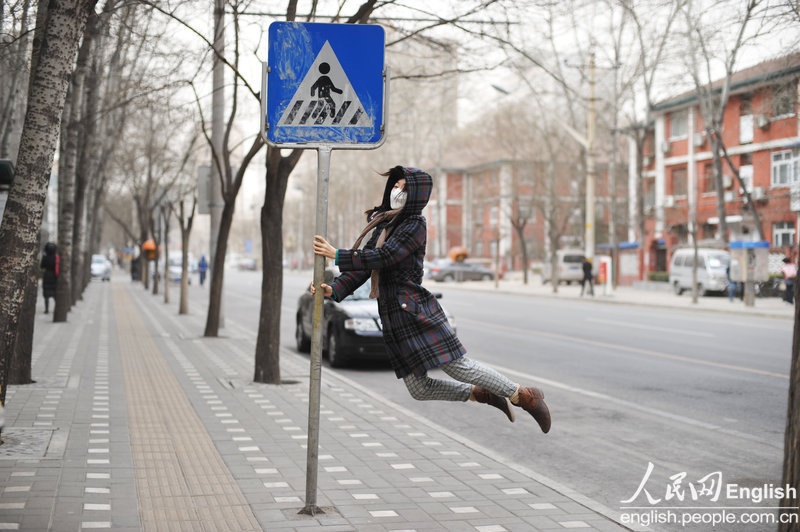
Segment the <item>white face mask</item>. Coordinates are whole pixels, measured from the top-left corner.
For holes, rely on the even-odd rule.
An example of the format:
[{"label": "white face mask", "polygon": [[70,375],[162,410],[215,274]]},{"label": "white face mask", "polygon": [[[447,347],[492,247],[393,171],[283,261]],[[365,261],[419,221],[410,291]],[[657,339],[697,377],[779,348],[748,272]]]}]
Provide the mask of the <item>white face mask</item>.
[{"label": "white face mask", "polygon": [[390,207],[393,209],[397,209],[401,208],[405,205],[407,198],[407,192],[398,188],[393,188],[390,194]]}]

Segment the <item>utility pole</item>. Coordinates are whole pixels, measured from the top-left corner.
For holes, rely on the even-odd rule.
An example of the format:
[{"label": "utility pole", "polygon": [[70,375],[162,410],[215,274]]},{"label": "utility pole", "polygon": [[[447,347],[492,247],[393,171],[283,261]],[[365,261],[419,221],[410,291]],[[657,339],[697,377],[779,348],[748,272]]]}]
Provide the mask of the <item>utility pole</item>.
[{"label": "utility pole", "polygon": [[616,177],[617,167],[618,129],[618,72],[619,66],[615,59],[615,63],[613,69],[614,75],[612,99],[613,97],[612,140],[610,159],[608,166],[609,182],[610,211],[609,218],[609,241],[612,259],[611,268],[608,273],[611,277],[612,281],[611,285],[612,289],[616,289],[618,281],[619,263],[619,245],[616,232],[617,201],[616,197],[617,189]]},{"label": "utility pole", "polygon": [[[211,176],[209,186],[210,237],[209,264],[214,267],[222,209],[224,205],[222,198],[222,180],[221,169],[215,161],[222,163],[223,158],[224,114],[225,105],[224,96],[224,64],[221,59],[224,53],[224,20],[225,0],[214,0],[214,29],[215,33],[214,46],[212,109],[212,132],[211,136],[213,149],[211,165]],[[219,326],[224,328],[224,296],[220,302]],[[212,277],[222,273],[211,271]]]},{"label": "utility pole", "polygon": [[596,179],[594,145],[595,140],[595,55],[593,51],[590,55],[589,68],[589,82],[590,90],[588,123],[587,126],[587,143],[586,147],[587,151],[586,162],[587,171],[586,186],[586,203],[585,208],[586,212],[585,231],[585,247],[584,254],[586,258],[593,262],[595,249],[595,183]]}]

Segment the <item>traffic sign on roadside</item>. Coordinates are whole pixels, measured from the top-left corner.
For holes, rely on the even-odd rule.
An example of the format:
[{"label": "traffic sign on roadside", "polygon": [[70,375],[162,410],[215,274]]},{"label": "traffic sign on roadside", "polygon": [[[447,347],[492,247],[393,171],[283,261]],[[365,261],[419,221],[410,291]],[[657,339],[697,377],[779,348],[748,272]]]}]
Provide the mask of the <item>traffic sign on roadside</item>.
[{"label": "traffic sign on roadside", "polygon": [[269,28],[269,46],[267,70],[262,83],[262,135],[272,145],[312,147],[320,145],[375,145],[381,143],[384,135],[385,90],[384,77],[384,32],[383,27],[368,25],[273,22]]}]

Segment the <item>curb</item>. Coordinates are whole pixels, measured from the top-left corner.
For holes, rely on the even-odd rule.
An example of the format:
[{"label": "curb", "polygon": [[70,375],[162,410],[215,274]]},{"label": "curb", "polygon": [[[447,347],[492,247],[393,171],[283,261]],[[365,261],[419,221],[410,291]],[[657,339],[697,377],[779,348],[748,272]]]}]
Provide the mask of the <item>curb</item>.
[{"label": "curb", "polygon": [[[510,468],[519,473],[586,508],[592,512],[600,515],[622,528],[636,532],[649,532],[651,528],[641,527],[634,527],[619,520],[612,509],[582,494],[571,488],[521,465],[511,462],[505,457],[457,433],[445,428],[406,408],[385,398],[354,381],[341,375],[327,367],[323,366],[322,371],[326,377],[331,377],[395,411],[413,419],[417,422],[458,442],[468,448]],[[281,346],[281,355],[305,358]]]},{"label": "curb", "polygon": [[[788,316],[771,311],[760,312],[754,311],[736,311],[713,308],[685,307],[660,303],[651,303],[613,299],[614,296],[596,296],[592,298],[574,298],[570,296],[563,297],[558,295],[520,292],[510,288],[486,289],[467,286],[455,284],[446,285],[450,288],[465,291],[489,293],[565,301],[583,301],[596,304],[602,303],[677,310],[686,310],[692,312],[706,312],[736,316],[755,317],[774,318],[788,320],[793,320],[794,316]],[[431,285],[422,285],[432,293],[438,290],[431,290]]]}]

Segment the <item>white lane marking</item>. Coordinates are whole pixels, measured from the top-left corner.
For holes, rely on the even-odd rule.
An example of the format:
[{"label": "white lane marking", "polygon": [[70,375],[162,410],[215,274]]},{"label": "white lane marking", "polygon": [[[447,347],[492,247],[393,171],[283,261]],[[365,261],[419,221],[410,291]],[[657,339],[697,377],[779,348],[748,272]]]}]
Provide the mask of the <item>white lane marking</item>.
[{"label": "white lane marking", "polygon": [[716,337],[713,333],[690,331],[656,326],[637,324],[626,322],[611,320],[607,320],[596,318],[586,318],[585,321],[605,324],[629,328],[633,328],[658,331],[680,334],[681,335],[686,335],[706,337]]},{"label": "white lane marking", "polygon": [[522,372],[494,364],[490,366],[501,373],[518,377],[524,380],[538,382],[542,384],[592,398],[617,404],[630,409],[672,420],[684,424],[730,435],[740,438],[777,448],[783,448],[783,443],[777,445],[771,442],[761,439],[756,436],[725,428],[715,424],[705,422],[688,417],[649,407],[633,402],[611,396],[604,393],[588,390],[549,379],[538,377]]}]

